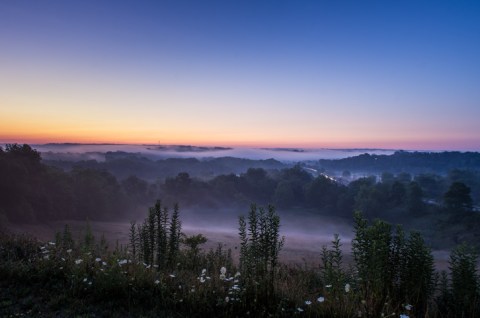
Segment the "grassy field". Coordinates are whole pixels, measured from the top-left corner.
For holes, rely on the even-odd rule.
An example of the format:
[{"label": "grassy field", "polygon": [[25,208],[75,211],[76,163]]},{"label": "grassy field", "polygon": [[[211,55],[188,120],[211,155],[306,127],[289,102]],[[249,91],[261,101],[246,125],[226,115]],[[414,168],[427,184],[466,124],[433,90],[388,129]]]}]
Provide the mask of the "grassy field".
[{"label": "grassy field", "polygon": [[[225,218],[218,218],[213,221],[206,218],[196,218],[186,213],[182,229],[188,238],[201,232],[207,239],[206,243],[196,245],[180,244],[178,251],[170,246],[164,262],[155,251],[157,240],[146,241],[149,232],[142,238],[145,245],[131,243],[130,224],[122,222],[57,222],[38,225],[9,225],[9,234],[2,234],[0,248],[0,312],[2,317],[204,317],[289,317],[294,316],[319,317],[474,317],[478,312],[478,276],[476,272],[476,254],[466,248],[458,250],[454,256],[439,252],[443,266],[450,265],[452,271],[443,273],[433,271],[433,253],[425,246],[421,237],[401,232],[381,222],[368,225],[357,220],[355,229],[326,218],[311,218],[304,222],[286,218],[277,237],[285,235],[286,239],[283,245],[259,225],[258,239],[252,237],[253,230],[242,240],[237,223]],[[344,230],[339,241],[332,240],[338,229]],[[251,213],[247,220],[248,230],[254,219]],[[152,238],[159,228],[151,227]],[[257,217],[261,220],[266,215],[260,213]],[[30,236],[20,235],[26,231]],[[148,252],[148,243],[153,248]],[[65,223],[70,224],[66,232]],[[267,221],[264,228],[269,229]]]}]

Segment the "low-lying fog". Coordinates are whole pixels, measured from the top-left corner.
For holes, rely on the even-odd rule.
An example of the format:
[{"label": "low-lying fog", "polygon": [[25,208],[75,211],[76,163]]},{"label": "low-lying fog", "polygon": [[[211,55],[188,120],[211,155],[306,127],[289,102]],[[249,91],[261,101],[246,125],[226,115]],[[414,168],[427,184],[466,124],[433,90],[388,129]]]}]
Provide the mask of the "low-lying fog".
[{"label": "low-lying fog", "polygon": [[[285,236],[285,244],[280,255],[281,261],[288,264],[305,265],[317,267],[320,262],[322,246],[330,244],[334,234],[339,234],[341,239],[345,262],[351,262],[351,241],[353,237],[352,226],[343,220],[332,217],[313,215],[301,210],[296,216],[286,215],[281,211],[277,211],[281,218],[280,236]],[[241,214],[247,216],[248,211],[222,210],[220,214],[218,210],[185,209],[180,211],[182,223],[182,231],[187,235],[203,234],[208,240],[206,244],[201,247],[205,250],[214,249],[221,243],[225,249],[231,249],[233,257],[237,260],[239,251],[238,218]],[[81,240],[87,223],[80,221],[62,221],[32,225],[13,225],[11,231],[19,233],[28,233],[44,241],[52,240],[56,231],[62,231],[65,224],[68,223],[72,229],[75,238]],[[123,245],[128,244],[129,222],[89,222],[93,232],[97,240],[104,234],[112,249],[117,242]],[[448,266],[447,262],[449,255],[449,251],[433,251],[438,269],[444,269]],[[146,215],[139,215],[137,221],[141,223]]]},{"label": "low-lying fog", "polygon": [[238,147],[234,148],[220,147],[171,146],[149,145],[97,144],[40,144],[31,146],[41,152],[44,158],[49,159],[48,152],[52,154],[58,154],[65,153],[81,155],[85,159],[94,159],[98,161],[105,160],[101,154],[107,152],[121,151],[133,153],[140,153],[146,157],[153,159],[178,158],[204,158],[233,157],[249,159],[268,159],[272,158],[280,161],[291,162],[295,162],[308,160],[329,159],[337,159],[355,156],[366,153],[373,154],[393,154],[396,150],[378,149],[328,149],[324,148],[318,149],[308,148],[258,148]]}]

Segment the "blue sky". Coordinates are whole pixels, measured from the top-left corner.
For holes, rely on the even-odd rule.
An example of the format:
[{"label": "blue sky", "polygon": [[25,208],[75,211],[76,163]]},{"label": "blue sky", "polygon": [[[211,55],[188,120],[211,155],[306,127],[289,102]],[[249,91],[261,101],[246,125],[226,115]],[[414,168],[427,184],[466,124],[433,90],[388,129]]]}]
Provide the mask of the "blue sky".
[{"label": "blue sky", "polygon": [[480,149],[480,90],[477,85],[480,81],[480,3],[476,1],[72,1],[1,1],[0,6],[0,114],[0,139],[4,141],[28,141],[148,142],[239,145],[333,147],[372,147],[414,149]]}]

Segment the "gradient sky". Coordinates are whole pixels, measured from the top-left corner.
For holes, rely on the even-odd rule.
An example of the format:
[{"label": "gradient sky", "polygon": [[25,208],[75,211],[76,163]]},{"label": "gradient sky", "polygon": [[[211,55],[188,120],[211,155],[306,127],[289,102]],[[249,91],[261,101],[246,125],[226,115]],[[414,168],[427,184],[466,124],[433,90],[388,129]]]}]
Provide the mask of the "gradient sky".
[{"label": "gradient sky", "polygon": [[312,147],[352,147],[454,150],[480,150],[480,1],[281,1],[229,1],[118,1],[43,1],[1,0],[0,5],[0,142],[93,142]]}]

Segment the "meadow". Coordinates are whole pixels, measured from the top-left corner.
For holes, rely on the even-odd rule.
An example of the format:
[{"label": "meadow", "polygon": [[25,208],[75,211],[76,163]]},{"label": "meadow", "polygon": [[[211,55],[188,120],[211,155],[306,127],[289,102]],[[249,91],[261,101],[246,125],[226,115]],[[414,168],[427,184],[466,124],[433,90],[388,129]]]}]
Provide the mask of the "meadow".
[{"label": "meadow", "polygon": [[[406,233],[403,229],[378,220],[370,223],[359,214],[355,214],[352,240],[342,240],[335,234],[329,243],[318,247],[316,262],[308,262],[301,256],[296,262],[281,256],[285,247],[295,249],[282,234],[281,221],[273,206],[261,207],[252,206],[247,215],[238,219],[237,237],[233,246],[222,244],[206,246],[207,235],[182,230],[181,213],[177,206],[172,209],[157,202],[148,212],[144,220],[132,224],[123,234],[123,241],[113,241],[92,231],[89,223],[84,227],[81,238],[68,224],[49,241],[42,241],[20,234],[2,234],[0,248],[1,297],[0,310],[5,317],[25,316],[48,317],[126,317],[201,317],[205,316],[220,317],[289,317],[294,316],[314,317],[476,317],[479,308],[477,262],[476,251],[466,245],[460,245],[450,253],[448,271],[436,271],[432,253],[418,233]],[[120,226],[117,233],[125,228]]]}]

